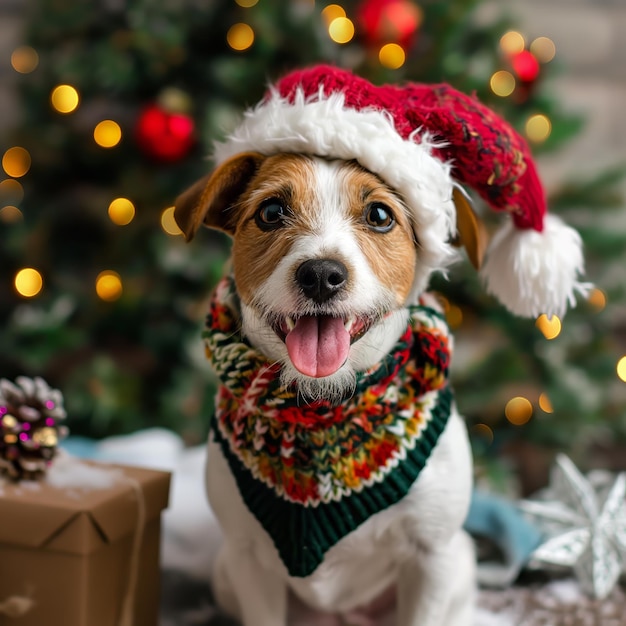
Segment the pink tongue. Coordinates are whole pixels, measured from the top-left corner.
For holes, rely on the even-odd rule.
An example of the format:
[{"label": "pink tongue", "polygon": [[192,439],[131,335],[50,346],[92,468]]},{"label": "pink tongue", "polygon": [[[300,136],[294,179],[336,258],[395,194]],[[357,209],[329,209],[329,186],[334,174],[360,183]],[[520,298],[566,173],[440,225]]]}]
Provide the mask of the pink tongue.
[{"label": "pink tongue", "polygon": [[337,371],[347,359],[350,346],[350,336],[344,325],[342,319],[328,316],[306,316],[299,318],[294,329],[288,333],[285,341],[289,356],[295,368],[307,376],[318,378],[328,376]]}]

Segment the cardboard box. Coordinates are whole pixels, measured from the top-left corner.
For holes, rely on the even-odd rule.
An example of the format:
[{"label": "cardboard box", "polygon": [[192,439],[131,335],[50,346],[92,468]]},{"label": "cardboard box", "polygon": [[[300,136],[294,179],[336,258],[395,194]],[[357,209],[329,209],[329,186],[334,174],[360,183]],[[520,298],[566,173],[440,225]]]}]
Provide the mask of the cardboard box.
[{"label": "cardboard box", "polygon": [[0,483],[0,605],[12,596],[32,598],[33,606],[22,616],[13,618],[0,614],[1,626],[119,626],[124,604],[128,602],[130,582],[136,575],[135,591],[130,600],[133,610],[132,626],[156,626],[158,620],[160,575],[159,571],[160,515],[168,501],[170,475],[165,472],[110,465],[97,465],[119,475],[113,484],[95,489],[55,487],[44,481],[37,483]]}]

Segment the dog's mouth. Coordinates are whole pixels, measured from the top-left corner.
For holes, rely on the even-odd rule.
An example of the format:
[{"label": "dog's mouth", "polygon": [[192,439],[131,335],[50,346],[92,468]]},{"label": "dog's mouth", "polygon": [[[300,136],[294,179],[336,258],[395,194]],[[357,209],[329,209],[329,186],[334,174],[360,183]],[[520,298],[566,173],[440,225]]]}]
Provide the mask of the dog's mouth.
[{"label": "dog's mouth", "polygon": [[373,324],[373,319],[353,316],[346,318],[323,314],[319,315],[285,316],[272,326],[274,331],[285,343],[292,364],[298,371],[307,376],[317,378],[330,376],[340,369],[347,359],[351,344],[361,338]]}]

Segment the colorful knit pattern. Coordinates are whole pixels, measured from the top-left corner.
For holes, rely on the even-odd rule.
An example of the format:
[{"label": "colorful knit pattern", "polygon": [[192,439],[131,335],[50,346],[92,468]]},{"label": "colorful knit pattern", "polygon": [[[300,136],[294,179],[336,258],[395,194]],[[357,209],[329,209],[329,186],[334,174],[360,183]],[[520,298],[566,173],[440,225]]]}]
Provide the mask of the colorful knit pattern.
[{"label": "colorful knit pattern", "polygon": [[325,400],[306,404],[295,388],[284,389],[280,384],[278,365],[271,364],[242,338],[233,280],[227,277],[219,284],[212,300],[204,336],[207,355],[221,380],[212,427],[213,436],[220,444],[238,484],[243,500],[271,536],[289,572],[297,576],[307,576],[319,565],[327,549],[373,514],[384,509],[404,497],[421,471],[447,422],[453,397],[447,379],[451,342],[441,313],[425,305],[411,307],[409,326],[390,354],[380,364],[358,376],[355,393],[335,407]]}]

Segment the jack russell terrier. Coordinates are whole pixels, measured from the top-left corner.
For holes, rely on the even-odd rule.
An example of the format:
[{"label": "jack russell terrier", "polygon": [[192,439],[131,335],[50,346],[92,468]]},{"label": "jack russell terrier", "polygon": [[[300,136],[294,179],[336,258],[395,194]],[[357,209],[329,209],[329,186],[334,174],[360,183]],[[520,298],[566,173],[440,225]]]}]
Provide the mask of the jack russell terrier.
[{"label": "jack russell terrier", "polygon": [[460,185],[471,187],[494,209],[510,213],[510,222],[493,237],[482,271],[487,288],[514,313],[525,316],[560,313],[587,287],[577,280],[584,267],[579,234],[547,212],[543,192],[525,140],[487,107],[445,85],[376,86],[342,69],[320,66],[286,75],[215,151],[216,168],[177,199],[175,216],[188,241],[203,224],[232,236],[232,271],[216,286],[204,334],[207,354],[221,381],[209,440],[207,494],[225,537],[212,580],[218,602],[246,626],[287,626],[288,590],[315,609],[346,614],[393,588],[396,599],[396,626],[469,626],[473,621],[474,557],[471,540],[462,529],[472,487],[472,461],[465,424],[458,414],[448,377],[452,343],[438,301],[426,291],[431,273],[447,269],[461,243],[475,267],[481,267],[485,246],[484,230]]}]

